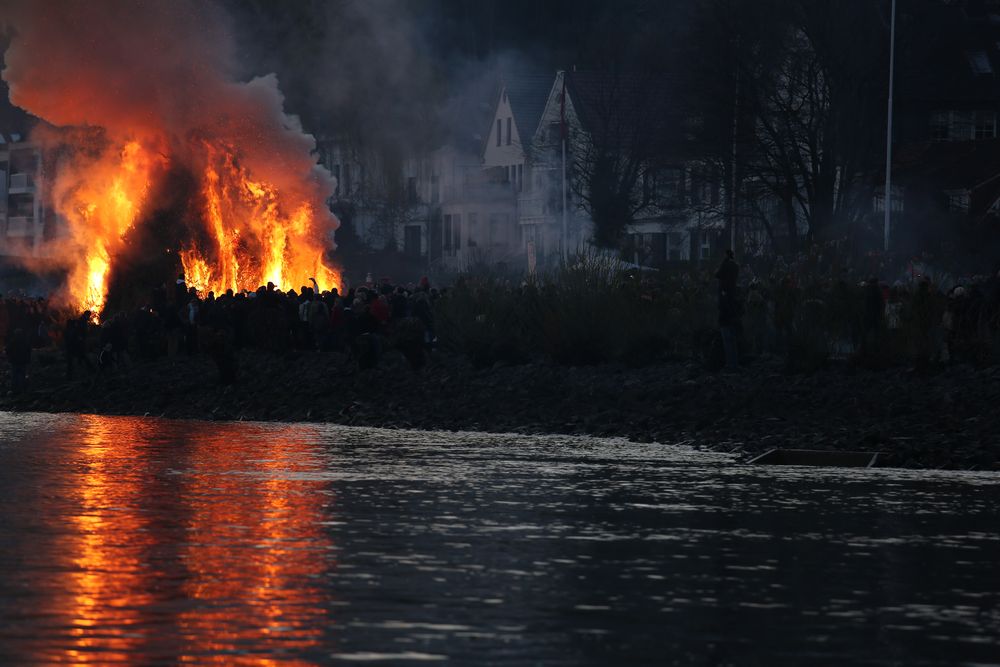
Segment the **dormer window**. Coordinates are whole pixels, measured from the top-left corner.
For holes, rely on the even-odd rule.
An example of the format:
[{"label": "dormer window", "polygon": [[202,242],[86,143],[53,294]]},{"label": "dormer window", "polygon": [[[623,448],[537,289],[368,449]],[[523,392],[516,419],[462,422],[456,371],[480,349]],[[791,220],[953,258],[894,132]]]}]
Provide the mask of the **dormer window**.
[{"label": "dormer window", "polygon": [[976,112],[975,127],[975,139],[991,139],[996,137],[996,113],[991,111],[981,111]]},{"label": "dormer window", "polygon": [[502,140],[502,120],[498,118],[496,121],[496,146],[501,146]]},{"label": "dormer window", "polygon": [[947,191],[946,194],[948,201],[948,208],[950,211],[963,213],[968,212],[970,200],[968,191],[964,190],[953,190],[951,191]]}]

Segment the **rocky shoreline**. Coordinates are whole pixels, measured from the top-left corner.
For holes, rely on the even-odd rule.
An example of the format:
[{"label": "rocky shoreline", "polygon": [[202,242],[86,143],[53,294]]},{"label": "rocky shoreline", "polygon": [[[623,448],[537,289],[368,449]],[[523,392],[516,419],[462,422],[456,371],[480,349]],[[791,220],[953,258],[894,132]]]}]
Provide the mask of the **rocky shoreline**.
[{"label": "rocky shoreline", "polygon": [[539,363],[477,370],[458,357],[439,355],[417,374],[397,352],[389,352],[376,369],[359,371],[342,355],[302,352],[283,357],[245,350],[240,356],[238,382],[222,387],[212,360],[199,356],[140,363],[67,381],[60,354],[36,354],[25,394],[0,398],[0,409],[15,411],[71,412],[223,420],[304,421],[398,428],[621,436],[644,442],[680,443],[750,456],[774,447],[879,451],[881,465],[923,468],[1000,470],[1000,369],[954,366],[925,374],[909,369],[866,371],[843,363],[809,375],[785,374],[780,360],[759,360],[735,374],[709,373],[696,363],[672,362],[637,368],[614,366],[566,367]]}]

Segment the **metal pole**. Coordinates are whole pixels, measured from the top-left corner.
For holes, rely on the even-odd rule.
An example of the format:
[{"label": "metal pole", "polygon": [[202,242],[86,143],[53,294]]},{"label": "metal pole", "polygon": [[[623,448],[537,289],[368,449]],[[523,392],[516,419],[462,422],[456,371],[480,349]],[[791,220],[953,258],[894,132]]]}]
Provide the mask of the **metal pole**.
[{"label": "metal pole", "polygon": [[890,30],[890,54],[887,112],[887,137],[885,173],[884,204],[884,251],[888,253],[890,241],[890,231],[892,200],[891,170],[892,152],[893,99],[894,77],[895,26],[896,22],[896,0],[892,0],[891,7]]},{"label": "metal pole", "polygon": [[567,210],[567,186],[566,163],[566,137],[563,135],[562,144],[562,227],[563,249],[563,257],[564,261],[568,261],[569,256],[568,247],[568,233]]},{"label": "metal pole", "polygon": [[[739,92],[740,74],[738,61],[735,76],[733,107],[732,139],[731,152],[731,171],[729,205],[730,223],[731,231],[730,248],[735,253],[739,252],[737,245],[737,149],[739,106]],[[737,38],[737,48],[739,45],[739,38]]]}]

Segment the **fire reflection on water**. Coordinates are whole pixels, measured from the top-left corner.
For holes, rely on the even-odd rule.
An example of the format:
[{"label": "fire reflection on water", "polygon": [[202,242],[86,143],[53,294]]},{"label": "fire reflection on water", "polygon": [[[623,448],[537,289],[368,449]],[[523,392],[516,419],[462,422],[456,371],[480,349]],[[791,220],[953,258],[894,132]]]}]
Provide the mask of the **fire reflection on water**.
[{"label": "fire reflection on water", "polygon": [[[120,433],[118,443],[112,443],[102,434],[101,417],[87,417],[81,448],[81,474],[77,488],[79,512],[71,517],[72,533],[78,541],[71,556],[75,568],[70,572],[67,589],[70,593],[70,630],[73,646],[66,651],[66,658],[75,663],[110,661],[125,661],[142,645],[142,635],[129,630],[140,621],[139,609],[153,602],[148,570],[142,564],[149,528],[136,502],[140,497],[136,479],[117,470],[122,454],[131,459],[137,452],[128,451],[137,439],[129,432]],[[112,458],[108,451],[113,447],[123,447],[127,451],[117,451]],[[131,432],[140,425],[131,422],[126,425]]]},{"label": "fire reflection on water", "polygon": [[[299,654],[318,645],[329,622],[322,604],[324,597],[316,585],[330,565],[323,557],[329,553],[322,535],[322,496],[302,489],[303,482],[290,480],[287,474],[305,458],[302,452],[281,445],[255,454],[247,452],[246,443],[224,432],[194,443],[193,458],[199,466],[184,494],[189,512],[186,524],[187,538],[180,556],[191,575],[183,586],[185,597],[195,602],[178,619],[181,635],[188,639],[194,659],[207,651],[229,665],[242,647],[262,647]],[[256,475],[231,475],[249,455],[257,459]],[[239,620],[234,623],[234,606],[238,606]]]},{"label": "fire reflection on water", "polygon": [[[145,420],[84,416],[76,490],[79,507],[70,530],[76,542],[67,552],[71,562],[65,584],[68,627],[67,646],[48,645],[45,659],[76,664],[139,663],[154,660],[235,664],[311,664],[305,660],[282,660],[283,654],[308,655],[311,648],[330,643],[327,634],[332,623],[322,602],[330,597],[319,589],[323,574],[332,568],[332,544],[322,530],[332,499],[320,483],[294,478],[311,459],[309,439],[296,435],[279,441],[269,440],[270,432],[248,440],[245,425],[237,438],[232,426],[213,428],[169,450],[148,446],[154,428]],[[171,503],[175,510],[165,519],[161,506]],[[169,645],[161,643],[168,634],[176,637]]]}]

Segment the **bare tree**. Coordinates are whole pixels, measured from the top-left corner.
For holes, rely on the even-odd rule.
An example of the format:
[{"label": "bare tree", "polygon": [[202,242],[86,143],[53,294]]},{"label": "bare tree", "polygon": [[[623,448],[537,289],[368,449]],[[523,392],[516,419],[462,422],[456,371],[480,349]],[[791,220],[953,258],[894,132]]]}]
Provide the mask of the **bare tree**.
[{"label": "bare tree", "polygon": [[571,176],[569,182],[573,193],[594,223],[596,244],[607,247],[616,247],[625,228],[640,214],[653,206],[656,197],[650,189],[642,187],[644,174],[662,163],[668,141],[668,121],[665,80],[650,74],[623,74],[619,72],[592,73],[567,73],[567,90],[579,124],[567,124]]},{"label": "bare tree", "polygon": [[[869,176],[880,151],[879,105],[884,100],[882,26],[874,3],[857,0],[763,0],[750,6],[730,0],[714,0],[702,15],[694,52],[704,55],[690,86],[713,122],[706,124],[707,132],[716,137],[713,153],[726,170],[727,183],[742,184],[737,191],[752,195],[731,212],[752,216],[772,237],[783,236],[790,250],[798,246],[803,233],[809,241],[849,232],[867,213],[871,193]],[[775,209],[759,205],[762,195],[778,202],[779,219],[770,219]]]}]

